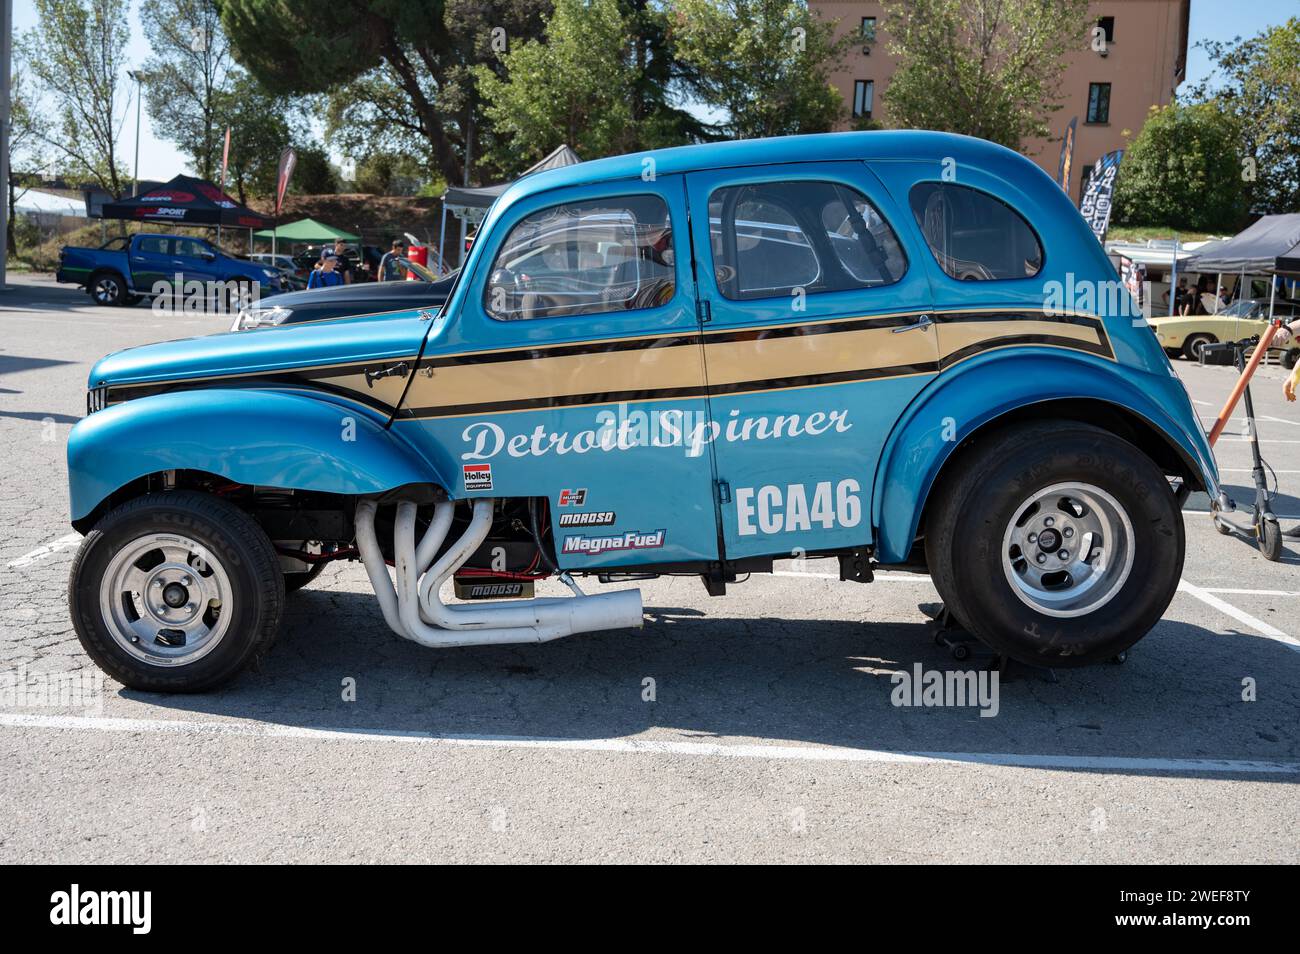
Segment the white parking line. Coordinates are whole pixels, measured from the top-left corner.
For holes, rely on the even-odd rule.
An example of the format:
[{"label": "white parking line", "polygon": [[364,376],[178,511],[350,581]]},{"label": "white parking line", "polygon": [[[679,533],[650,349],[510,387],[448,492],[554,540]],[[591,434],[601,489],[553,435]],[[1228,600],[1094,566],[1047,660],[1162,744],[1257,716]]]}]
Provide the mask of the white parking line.
[{"label": "white parking line", "polygon": [[81,533],[72,533],[56,539],[47,544],[37,548],[10,562],[6,566],[11,569],[25,567],[37,562],[47,556],[59,551],[79,544],[82,539]]},{"label": "white parking line", "polygon": [[1236,620],[1243,625],[1254,630],[1264,636],[1288,646],[1293,649],[1300,650],[1300,640],[1291,637],[1269,624],[1251,615],[1209,592],[1183,579],[1179,583],[1178,589],[1196,598]]},{"label": "white parking line", "polygon": [[524,749],[563,751],[822,762],[981,765],[1048,769],[1150,772],[1194,772],[1300,774],[1300,762],[1265,760],[1083,756],[1060,754],[933,752],[876,750],[843,746],[744,744],[615,738],[572,739],[519,736],[437,734],[411,730],[358,730],[245,722],[209,722],[14,714],[0,714],[0,726],[18,729],[43,729],[105,732],[227,736],[331,742],[352,741],[391,742],[450,747]]}]

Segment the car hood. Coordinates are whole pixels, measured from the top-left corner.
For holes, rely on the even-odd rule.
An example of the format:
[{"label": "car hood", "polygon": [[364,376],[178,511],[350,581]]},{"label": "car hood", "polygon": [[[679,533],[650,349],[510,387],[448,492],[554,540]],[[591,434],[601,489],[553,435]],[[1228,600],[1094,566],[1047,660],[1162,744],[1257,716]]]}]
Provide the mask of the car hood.
[{"label": "car hood", "polygon": [[349,285],[333,286],[290,292],[275,296],[273,304],[287,308],[327,302],[352,303],[359,305],[376,300],[412,299],[412,307],[416,307],[416,302],[427,306],[428,302],[437,300],[440,293],[444,299],[451,286],[451,279],[446,279],[431,283],[420,281],[367,282]]},{"label": "car hood", "polygon": [[236,375],[270,374],[307,368],[416,357],[430,324],[413,311],[410,316],[344,319],[323,324],[292,325],[161,342],[116,352],[99,360],[89,372],[89,388],[143,383],[218,378]]}]

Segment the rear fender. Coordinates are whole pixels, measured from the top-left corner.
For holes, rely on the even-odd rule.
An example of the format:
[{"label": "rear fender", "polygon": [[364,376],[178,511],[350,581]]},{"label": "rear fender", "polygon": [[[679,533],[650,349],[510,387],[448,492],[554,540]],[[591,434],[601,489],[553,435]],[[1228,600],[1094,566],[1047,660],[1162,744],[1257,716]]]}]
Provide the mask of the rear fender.
[{"label": "rear fender", "polygon": [[352,495],[380,493],[412,482],[451,486],[433,466],[385,426],[387,419],[354,405],[341,405],[304,394],[267,390],[207,389],[180,391],[139,398],[93,413],[74,426],[68,442],[68,462],[72,520],[82,520],[118,489],[146,475],[171,470],[197,470],[219,475],[238,483]]},{"label": "rear fender", "polygon": [[873,501],[873,521],[877,529],[877,555],[881,563],[903,563],[909,555],[928,496],[945,462],[967,437],[994,420],[1016,410],[1051,401],[1092,400],[1116,406],[1144,420],[1169,443],[1192,474],[1213,498],[1218,492],[1218,478],[1213,456],[1186,392],[1175,376],[1142,371],[1089,356],[997,352],[961,363],[940,376],[916,398],[895,426],[884,448],[877,471]]}]

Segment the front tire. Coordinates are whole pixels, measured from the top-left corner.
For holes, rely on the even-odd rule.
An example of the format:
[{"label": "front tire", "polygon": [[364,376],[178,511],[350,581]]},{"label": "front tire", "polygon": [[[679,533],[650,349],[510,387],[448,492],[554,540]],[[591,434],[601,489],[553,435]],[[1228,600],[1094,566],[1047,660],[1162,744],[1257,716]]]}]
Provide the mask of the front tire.
[{"label": "front tire", "polygon": [[176,491],[150,494],[125,503],[105,516],[84,540],[71,568],[69,598],[74,627],[85,651],[103,671],[132,689],[157,692],[202,692],[224,684],[268,650],[278,631],[284,599],[284,581],[272,543],[250,516],[224,500],[196,492]]},{"label": "front tire", "polygon": [[925,550],[935,584],[948,607],[965,628],[1001,654],[1035,665],[1071,667],[1109,660],[1132,646],[1156,624],[1176,592],[1184,559],[1184,525],[1166,477],[1138,448],[1104,430],[1083,423],[1056,421],[1009,427],[974,444],[935,489],[935,508],[928,521]]}]

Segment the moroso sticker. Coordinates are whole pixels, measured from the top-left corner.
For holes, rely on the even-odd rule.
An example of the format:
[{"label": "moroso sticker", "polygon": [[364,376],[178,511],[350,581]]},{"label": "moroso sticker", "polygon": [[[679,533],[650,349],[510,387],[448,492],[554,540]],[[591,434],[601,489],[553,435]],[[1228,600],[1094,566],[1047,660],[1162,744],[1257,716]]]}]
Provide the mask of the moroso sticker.
[{"label": "moroso sticker", "polygon": [[564,489],[559,493],[558,504],[561,508],[571,506],[580,507],[585,504],[587,491],[585,488],[576,490]]},{"label": "moroso sticker", "polygon": [[564,538],[563,552],[567,554],[572,553],[594,555],[614,551],[663,548],[666,537],[666,530],[661,529],[649,532],[629,531],[620,535],[604,536],[570,535]]},{"label": "moroso sticker", "polygon": [[157,190],[146,194],[142,198],[153,201],[162,202],[189,203],[195,201],[195,196],[191,193],[180,191]]},{"label": "moroso sticker", "polygon": [[612,511],[602,512],[590,511],[592,512],[572,512],[559,514],[558,522],[561,527],[600,526],[607,526],[616,523],[616,513]]},{"label": "moroso sticker", "polygon": [[491,464],[464,464],[463,469],[463,478],[465,489],[470,491],[493,490],[493,485]]}]

